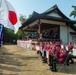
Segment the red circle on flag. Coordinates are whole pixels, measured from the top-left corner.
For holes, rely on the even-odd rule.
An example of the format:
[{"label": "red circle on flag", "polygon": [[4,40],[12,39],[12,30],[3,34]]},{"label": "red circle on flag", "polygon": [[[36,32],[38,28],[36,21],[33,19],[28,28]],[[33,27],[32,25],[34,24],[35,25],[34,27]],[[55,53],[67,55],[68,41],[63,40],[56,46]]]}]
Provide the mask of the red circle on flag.
[{"label": "red circle on flag", "polygon": [[13,11],[9,11],[8,17],[9,15],[9,20],[14,26],[16,24],[18,20],[17,21],[17,16],[15,12]]}]

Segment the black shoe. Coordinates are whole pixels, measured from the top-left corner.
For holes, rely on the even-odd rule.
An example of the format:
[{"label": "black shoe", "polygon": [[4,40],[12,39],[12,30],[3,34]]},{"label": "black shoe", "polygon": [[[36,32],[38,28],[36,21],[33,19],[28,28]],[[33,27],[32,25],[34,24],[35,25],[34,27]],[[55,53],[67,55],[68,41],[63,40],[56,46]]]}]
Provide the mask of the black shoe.
[{"label": "black shoe", "polygon": [[41,60],[44,61],[44,59]]},{"label": "black shoe", "polygon": [[43,63],[47,63],[47,61],[42,61]]},{"label": "black shoe", "polygon": [[69,64],[66,65],[69,66]]},{"label": "black shoe", "polygon": [[74,64],[74,62],[70,62],[70,64]]},{"label": "black shoe", "polygon": [[57,69],[51,69],[51,71],[56,72],[57,72]]},{"label": "black shoe", "polygon": [[49,66],[52,66],[52,64],[49,64]]},{"label": "black shoe", "polygon": [[36,53],[39,54],[39,52]]}]

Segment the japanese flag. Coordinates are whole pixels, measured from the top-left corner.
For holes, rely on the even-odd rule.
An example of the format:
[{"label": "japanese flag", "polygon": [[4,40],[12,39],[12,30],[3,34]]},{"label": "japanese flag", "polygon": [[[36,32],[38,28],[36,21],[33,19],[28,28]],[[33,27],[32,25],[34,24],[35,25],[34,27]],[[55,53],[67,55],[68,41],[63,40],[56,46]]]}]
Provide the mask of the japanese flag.
[{"label": "japanese flag", "polygon": [[1,0],[0,3],[0,23],[4,25],[4,26],[13,30],[14,30],[14,31],[16,34],[18,30],[21,25],[21,22],[20,22],[15,10],[13,6],[6,0]]}]

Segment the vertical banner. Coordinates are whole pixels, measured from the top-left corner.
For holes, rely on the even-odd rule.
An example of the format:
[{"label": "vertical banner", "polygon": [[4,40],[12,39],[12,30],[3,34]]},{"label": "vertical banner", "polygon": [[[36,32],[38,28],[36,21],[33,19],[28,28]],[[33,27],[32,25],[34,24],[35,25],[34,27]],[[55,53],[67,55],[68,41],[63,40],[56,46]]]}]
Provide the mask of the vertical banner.
[{"label": "vertical banner", "polygon": [[4,27],[1,23],[0,25],[0,47],[3,43],[3,37]]}]

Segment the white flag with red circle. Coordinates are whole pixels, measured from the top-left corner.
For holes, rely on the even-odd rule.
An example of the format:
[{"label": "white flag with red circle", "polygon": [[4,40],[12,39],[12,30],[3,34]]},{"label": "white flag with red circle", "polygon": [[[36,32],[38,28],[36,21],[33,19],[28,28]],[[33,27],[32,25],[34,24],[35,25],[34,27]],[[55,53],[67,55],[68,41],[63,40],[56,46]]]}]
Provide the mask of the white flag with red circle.
[{"label": "white flag with red circle", "polygon": [[6,0],[1,0],[0,5],[0,23],[4,25],[4,26],[13,30],[14,30],[14,31],[16,34],[18,30],[21,25],[21,22],[20,22],[16,12],[13,6]]}]

